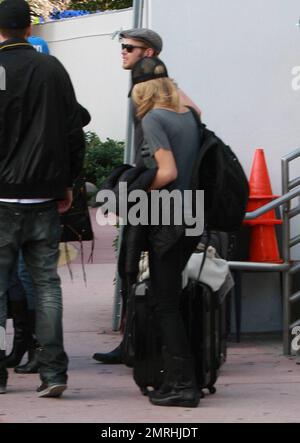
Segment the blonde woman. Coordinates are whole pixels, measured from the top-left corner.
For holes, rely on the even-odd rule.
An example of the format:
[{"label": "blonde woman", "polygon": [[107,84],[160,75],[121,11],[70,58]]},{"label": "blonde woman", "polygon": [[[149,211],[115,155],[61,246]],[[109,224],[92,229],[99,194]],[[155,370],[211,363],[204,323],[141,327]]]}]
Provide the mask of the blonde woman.
[{"label": "blonde woman", "polygon": [[[131,93],[136,110],[137,117],[141,119],[144,137],[140,166],[157,167],[157,172],[149,191],[165,189],[170,191],[177,190],[182,192],[189,189],[194,164],[199,147],[199,134],[197,125],[190,110],[180,104],[178,89],[176,85],[168,76],[167,69],[160,59],[154,57],[141,59],[134,67],[132,71],[132,80],[133,86]],[[152,404],[163,406],[195,407],[199,404],[200,394],[195,382],[194,368],[188,342],[179,307],[179,299],[182,286],[181,274],[200,237],[191,237],[185,236],[185,230],[171,225],[169,226],[148,226],[149,259],[151,286],[157,302],[157,313],[164,352],[164,368],[165,378],[161,387],[148,395]]]}]

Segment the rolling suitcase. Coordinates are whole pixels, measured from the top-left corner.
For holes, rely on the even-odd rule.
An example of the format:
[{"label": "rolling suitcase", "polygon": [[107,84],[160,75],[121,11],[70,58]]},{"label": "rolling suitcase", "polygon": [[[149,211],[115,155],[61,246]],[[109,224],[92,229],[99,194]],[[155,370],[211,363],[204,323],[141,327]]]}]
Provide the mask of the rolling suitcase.
[{"label": "rolling suitcase", "polygon": [[196,281],[190,280],[181,297],[181,309],[185,326],[190,344],[191,352],[194,359],[196,380],[200,390],[208,389],[211,394],[216,393],[215,384],[218,378],[219,358],[217,353],[219,349],[218,345],[219,335],[218,309],[217,296],[208,286]]},{"label": "rolling suitcase", "polygon": [[227,298],[224,299],[216,302],[220,304],[218,305],[216,311],[216,324],[217,322],[216,338],[217,344],[216,342],[217,365],[219,369],[226,361],[227,357],[227,349],[228,327],[228,310],[230,309],[230,305]]},{"label": "rolling suitcase", "polygon": [[[180,307],[191,348],[191,352],[195,363],[196,380],[200,390],[208,389],[211,394],[216,392],[215,385],[221,364],[223,360],[221,356],[222,343],[220,330],[221,326],[221,317],[222,311],[219,306],[217,294],[213,292],[208,286],[198,282],[190,281],[187,287],[183,290]],[[136,383],[140,388],[142,393],[146,396],[150,387],[156,389],[161,384],[163,377],[162,345],[155,313],[156,302],[151,290],[149,280],[133,286],[129,308],[131,312],[128,319],[125,335],[126,348],[133,350],[134,357],[133,368],[133,376]]]},{"label": "rolling suitcase", "polygon": [[134,353],[133,376],[136,383],[140,388],[143,395],[147,395],[149,387],[157,389],[162,382],[163,377],[162,347],[155,312],[156,302],[151,291],[149,279],[145,281],[134,285],[132,294],[133,298],[131,307],[133,311],[131,318],[132,324],[131,328]]}]

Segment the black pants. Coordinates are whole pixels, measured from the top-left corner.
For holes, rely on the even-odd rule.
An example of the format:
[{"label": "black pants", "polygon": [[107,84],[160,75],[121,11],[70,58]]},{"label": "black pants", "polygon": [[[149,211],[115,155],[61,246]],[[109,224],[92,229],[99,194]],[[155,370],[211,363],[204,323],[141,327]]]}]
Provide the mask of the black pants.
[{"label": "black pants", "polygon": [[182,272],[195,248],[199,242],[199,237],[183,237],[169,252],[162,257],[158,255],[156,250],[150,246],[149,253],[149,260],[151,280],[151,287],[155,295],[157,302],[157,313],[163,345],[165,346],[169,354],[174,356],[187,357],[191,354],[181,314],[179,309],[180,295],[182,288]]}]

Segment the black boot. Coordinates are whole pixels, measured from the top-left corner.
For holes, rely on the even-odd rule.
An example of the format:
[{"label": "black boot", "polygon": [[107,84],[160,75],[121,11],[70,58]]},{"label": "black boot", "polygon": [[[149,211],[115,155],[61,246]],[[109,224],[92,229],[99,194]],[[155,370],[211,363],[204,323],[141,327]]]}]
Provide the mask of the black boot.
[{"label": "black boot", "polygon": [[197,407],[200,401],[200,393],[195,381],[194,366],[192,358],[185,358],[173,356],[165,356],[165,379],[163,384],[160,388],[149,393],[149,399],[152,404],[160,406],[178,406],[190,408]]},{"label": "black boot", "polygon": [[28,353],[28,357],[29,357],[28,361],[26,364],[15,367],[14,372],[18,374],[34,374],[38,373],[38,367],[39,369],[38,360],[38,353],[37,351],[39,347],[39,346],[37,342],[36,343],[33,347],[29,349]]},{"label": "black boot", "polygon": [[27,304],[25,299],[20,301],[11,301],[11,313],[13,321],[14,331],[13,347],[11,352],[6,358],[6,367],[11,368],[17,366],[21,361],[24,355],[27,351],[29,347],[29,335],[30,337],[29,329],[27,311]]},{"label": "black boot", "polygon": [[6,393],[6,389],[8,376],[8,372],[6,368],[5,361],[5,351],[0,351],[0,394],[4,394]]},{"label": "black boot", "polygon": [[35,334],[35,310],[28,310],[27,315],[28,313],[28,322],[30,338],[29,338],[28,361],[26,364],[16,367],[14,371],[19,374],[33,374],[38,373],[38,353],[39,345],[36,339]]},{"label": "black boot", "polygon": [[93,355],[93,359],[104,364],[121,364],[123,363],[122,356],[122,341],[121,344],[116,348],[110,352],[106,353],[97,353]]}]

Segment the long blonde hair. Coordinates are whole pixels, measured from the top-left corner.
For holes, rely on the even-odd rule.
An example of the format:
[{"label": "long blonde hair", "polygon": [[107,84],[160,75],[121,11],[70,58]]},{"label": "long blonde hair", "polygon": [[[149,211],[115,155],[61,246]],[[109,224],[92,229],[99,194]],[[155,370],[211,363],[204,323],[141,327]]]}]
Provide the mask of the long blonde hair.
[{"label": "long blonde hair", "polygon": [[142,118],[151,110],[155,107],[167,108],[179,112],[179,95],[177,86],[174,81],[169,78],[159,78],[136,84],[133,89],[132,96],[134,102],[137,108],[136,114],[138,118]]}]

